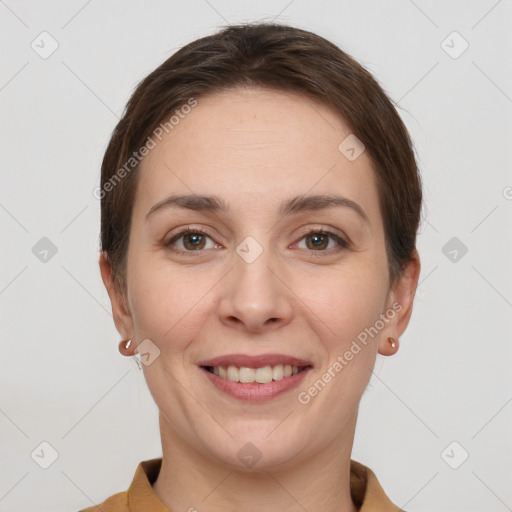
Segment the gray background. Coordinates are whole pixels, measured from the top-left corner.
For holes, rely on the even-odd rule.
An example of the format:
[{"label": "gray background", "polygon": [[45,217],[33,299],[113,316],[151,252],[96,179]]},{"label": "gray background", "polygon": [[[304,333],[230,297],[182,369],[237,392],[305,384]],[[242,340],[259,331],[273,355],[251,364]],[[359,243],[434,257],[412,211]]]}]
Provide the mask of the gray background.
[{"label": "gray background", "polygon": [[[161,455],[156,408],[134,361],[120,356],[108,299],[98,271],[99,202],[91,193],[99,183],[100,161],[110,135],[135,84],[178,48],[226,23],[275,19],[314,31],[338,44],[372,71],[395,101],[415,141],[424,178],[426,207],[419,240],[422,269],[413,318],[396,357],[378,356],[375,372],[361,404],[353,458],[371,467],[392,500],[409,511],[512,511],[512,371],[511,315],[512,185],[510,146],[512,117],[511,0],[453,1],[282,1],[236,2],[232,0],[154,1],[0,1],[1,42],[0,91],[1,115],[1,160],[0,219],[2,238],[0,273],[1,332],[0,473],[0,511],[69,511],[92,505],[128,487],[138,462]],[[48,442],[59,454],[47,470],[39,466],[51,462],[51,448],[40,443]],[[51,56],[44,55],[56,40],[58,47]],[[47,237],[58,250],[53,256],[48,244]]]}]

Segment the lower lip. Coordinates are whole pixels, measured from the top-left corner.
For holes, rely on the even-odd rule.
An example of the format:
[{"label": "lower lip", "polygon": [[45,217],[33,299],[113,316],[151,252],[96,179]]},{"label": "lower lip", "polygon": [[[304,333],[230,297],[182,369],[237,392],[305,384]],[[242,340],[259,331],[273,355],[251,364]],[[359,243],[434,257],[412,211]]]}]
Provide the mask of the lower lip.
[{"label": "lower lip", "polygon": [[221,391],[235,398],[248,401],[268,401],[296,387],[304,379],[306,375],[311,369],[311,366],[294,375],[264,384],[258,383],[242,383],[230,381],[230,380],[216,375],[201,367],[200,369],[204,372],[214,386]]}]

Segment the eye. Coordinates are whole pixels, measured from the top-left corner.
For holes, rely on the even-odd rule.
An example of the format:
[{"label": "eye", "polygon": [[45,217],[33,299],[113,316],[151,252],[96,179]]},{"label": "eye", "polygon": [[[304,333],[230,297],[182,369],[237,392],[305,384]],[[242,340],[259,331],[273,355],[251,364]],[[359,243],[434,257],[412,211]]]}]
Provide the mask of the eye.
[{"label": "eye", "polygon": [[[169,247],[175,250],[187,253],[196,252],[200,252],[204,249],[210,249],[219,247],[206,232],[198,228],[188,228],[181,231],[164,243],[164,247]],[[313,228],[306,231],[302,236],[300,242],[305,239],[306,245],[305,249],[314,252],[325,252],[338,251],[350,247],[348,242],[336,234],[327,230]],[[209,239],[211,244],[208,248],[207,244]]]},{"label": "eye", "polygon": [[330,252],[331,249],[338,250],[349,247],[349,243],[336,234],[332,232],[321,229],[308,229],[301,239],[306,241],[306,249],[318,252]]},{"label": "eye", "polygon": [[[190,252],[199,251],[205,249],[219,247],[213,241],[207,233],[198,228],[192,229],[189,228],[180,232],[163,244],[167,247],[174,245],[177,242],[181,241],[181,248],[179,242],[177,249],[186,252]],[[213,247],[206,247],[207,243],[207,238],[213,243]]]}]

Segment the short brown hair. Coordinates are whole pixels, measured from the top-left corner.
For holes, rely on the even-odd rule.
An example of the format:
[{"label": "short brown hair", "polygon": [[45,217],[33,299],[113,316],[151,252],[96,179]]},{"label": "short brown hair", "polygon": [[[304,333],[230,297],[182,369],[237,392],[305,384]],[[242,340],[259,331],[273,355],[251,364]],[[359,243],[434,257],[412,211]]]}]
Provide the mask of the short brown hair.
[{"label": "short brown hair", "polygon": [[[159,125],[181,106],[195,98],[241,86],[256,86],[294,92],[319,100],[336,111],[365,146],[375,169],[381,211],[384,225],[390,278],[392,282],[399,278],[405,266],[413,258],[422,202],[421,182],[409,134],[391,101],[372,75],[351,57],[331,42],[311,32],[290,26],[272,23],[249,23],[225,28],[212,35],[198,39],[183,47],[140,82],[131,97],[121,119],[115,128],[103,159],[101,174],[101,249],[106,252],[112,268],[114,282],[119,290],[126,291],[126,259],[137,178],[138,162],[132,156]],[[122,180],[119,173],[124,168]]]}]

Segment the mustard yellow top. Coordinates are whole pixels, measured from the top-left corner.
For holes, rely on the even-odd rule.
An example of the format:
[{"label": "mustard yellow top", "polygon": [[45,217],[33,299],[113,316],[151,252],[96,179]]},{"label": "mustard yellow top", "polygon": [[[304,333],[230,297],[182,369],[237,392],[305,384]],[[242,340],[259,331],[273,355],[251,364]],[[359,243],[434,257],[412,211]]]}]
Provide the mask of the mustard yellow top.
[{"label": "mustard yellow top", "polygon": [[[160,500],[152,488],[152,484],[157,480],[163,458],[158,458],[141,462],[138,466],[131,484],[128,490],[111,496],[102,503],[86,509],[79,512],[171,512]],[[351,459],[350,478],[350,487],[352,500],[360,512],[405,512],[390,501],[371,469]]]}]

